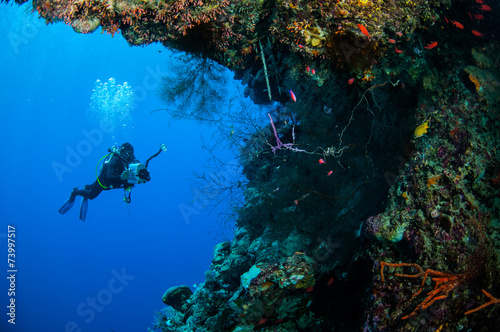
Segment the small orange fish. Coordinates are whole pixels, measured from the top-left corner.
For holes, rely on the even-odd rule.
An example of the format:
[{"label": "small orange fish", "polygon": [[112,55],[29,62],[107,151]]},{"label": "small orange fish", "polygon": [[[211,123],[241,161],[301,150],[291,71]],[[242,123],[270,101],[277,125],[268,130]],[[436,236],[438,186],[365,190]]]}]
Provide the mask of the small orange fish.
[{"label": "small orange fish", "polygon": [[314,75],[316,73],[314,68],[313,70],[312,68],[311,73]]},{"label": "small orange fish", "polygon": [[439,44],[435,41],[434,41],[428,44],[424,48],[429,50],[433,48]]},{"label": "small orange fish", "polygon": [[350,85],[354,83],[353,82],[355,81],[355,78],[352,78],[348,80],[348,84]]},{"label": "small orange fish", "polygon": [[484,16],[480,14],[472,14],[472,17],[478,20],[483,20],[484,18]]},{"label": "small orange fish", "polygon": [[455,26],[460,29],[464,29],[464,26],[459,22],[455,21],[451,21],[451,23]]},{"label": "small orange fish", "polygon": [[298,46],[301,50],[304,46],[300,44],[299,45],[298,43]]},{"label": "small orange fish", "polygon": [[312,287],[308,287],[306,290],[306,292],[312,292],[314,289],[315,288],[311,286]]},{"label": "small orange fish", "polygon": [[297,100],[296,96],[292,90],[287,91],[290,93],[291,98],[295,103]]},{"label": "small orange fish", "polygon": [[444,18],[446,23],[449,24],[449,20],[445,17]]},{"label": "small orange fish", "polygon": [[478,31],[474,30],[471,31],[473,35],[480,37],[484,36],[483,34]]},{"label": "small orange fish", "polygon": [[479,4],[483,4],[485,3],[481,0],[477,0],[475,1]]},{"label": "small orange fish", "polygon": [[388,42],[392,44],[395,44],[397,42],[393,39],[388,39]]},{"label": "small orange fish", "polygon": [[491,7],[487,5],[483,4],[479,9],[481,9],[483,11],[491,11]]},{"label": "small orange fish", "polygon": [[258,321],[258,325],[261,325],[266,323],[268,319],[267,318],[263,318]]},{"label": "small orange fish", "polygon": [[319,164],[325,164],[326,163],[323,159],[319,159]]},{"label": "small orange fish", "polygon": [[332,276],[328,281],[328,283],[326,285],[329,287],[333,284],[334,280],[334,279]]},{"label": "small orange fish", "polygon": [[370,39],[372,38],[370,36],[367,29],[361,24],[359,24],[357,25],[361,32]]},{"label": "small orange fish", "polygon": [[396,36],[397,34],[400,38],[401,36],[402,38],[403,34],[402,32],[396,32]]},{"label": "small orange fish", "polygon": [[333,170],[330,170],[327,175],[327,176],[331,176],[333,174]]},{"label": "small orange fish", "polygon": [[398,54],[404,53],[404,51],[403,50],[399,50],[396,45],[395,49],[395,53]]},{"label": "small orange fish", "polygon": [[306,68],[307,73],[308,72],[310,72],[310,68],[308,65]]},{"label": "small orange fish", "polygon": [[294,200],[294,202],[297,206],[299,204],[299,200],[295,199],[297,200]]}]

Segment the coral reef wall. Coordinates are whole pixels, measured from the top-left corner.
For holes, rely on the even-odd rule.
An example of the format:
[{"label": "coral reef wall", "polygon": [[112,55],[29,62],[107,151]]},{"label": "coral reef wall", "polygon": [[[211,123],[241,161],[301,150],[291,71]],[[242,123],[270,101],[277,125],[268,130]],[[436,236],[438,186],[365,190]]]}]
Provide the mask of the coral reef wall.
[{"label": "coral reef wall", "polygon": [[161,317],[156,327],[164,331],[448,331],[490,331],[500,324],[498,314],[500,229],[499,80],[498,3],[484,0],[440,0],[238,1],[32,0],[33,7],[47,23],[64,22],[80,33],[91,33],[100,27],[113,36],[120,34],[132,45],[156,43],[211,59],[231,69],[246,87],[245,93],[260,104],[280,103],[269,112],[269,125],[247,139],[240,158],[247,181],[244,206],[239,210],[235,240],[217,245],[207,279],[182,306],[182,313]]}]

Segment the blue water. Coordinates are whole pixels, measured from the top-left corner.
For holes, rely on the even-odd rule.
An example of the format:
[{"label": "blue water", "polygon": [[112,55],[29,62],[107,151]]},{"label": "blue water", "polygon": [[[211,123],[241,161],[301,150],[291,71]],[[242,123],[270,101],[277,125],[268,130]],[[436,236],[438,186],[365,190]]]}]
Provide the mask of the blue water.
[{"label": "blue water", "polygon": [[[170,121],[165,112],[148,113],[163,106],[157,95],[160,74],[167,72],[170,53],[160,45],[130,48],[121,36],[96,33],[89,35],[78,34],[64,24],[46,25],[33,14],[28,14],[27,6],[5,5],[0,5],[0,39],[2,71],[0,89],[2,98],[0,132],[3,162],[2,175],[0,240],[1,298],[0,331],[144,331],[152,325],[154,312],[165,307],[161,300],[164,291],[171,286],[185,284],[190,286],[204,281],[204,273],[209,267],[214,245],[230,236],[231,231],[223,230],[206,208],[197,203],[196,214],[183,217],[179,207],[190,206],[198,199],[190,186],[193,170],[202,170],[206,155],[202,149],[201,132],[209,136],[211,130],[191,122]],[[169,149],[150,162],[151,182],[135,187],[132,192],[132,202],[127,209],[121,189],[103,193],[90,203],[86,223],[78,220],[79,198],[67,215],[59,215],[58,209],[74,187],[94,182],[96,164],[110,146],[121,144],[126,141],[134,144],[136,157],[143,162],[159,149],[161,142]],[[113,134],[100,131],[98,122],[87,115],[95,80],[105,81],[112,77],[119,83],[128,82],[135,90],[135,102],[131,124]],[[15,226],[15,296],[8,296],[9,283],[7,279],[7,225]],[[11,298],[15,298],[15,325],[8,323],[7,307]],[[55,172],[54,165],[66,165],[65,172]],[[79,157],[69,156],[69,151],[76,151]],[[89,139],[84,132],[93,134]]]}]

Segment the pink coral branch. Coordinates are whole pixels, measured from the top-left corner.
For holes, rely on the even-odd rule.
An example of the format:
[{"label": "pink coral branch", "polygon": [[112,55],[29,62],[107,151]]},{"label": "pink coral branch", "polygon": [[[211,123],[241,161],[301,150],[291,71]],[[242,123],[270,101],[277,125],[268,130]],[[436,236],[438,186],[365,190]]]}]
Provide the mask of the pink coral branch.
[{"label": "pink coral branch", "polygon": [[[295,152],[306,152],[308,151],[304,150],[293,147],[294,143],[289,143],[283,144],[279,138],[274,123],[270,114],[271,113],[268,113],[275,137],[277,142],[277,146],[271,146],[272,153],[276,153],[276,150],[281,149],[282,147]],[[295,140],[295,136],[294,129],[292,129],[292,136]]]}]

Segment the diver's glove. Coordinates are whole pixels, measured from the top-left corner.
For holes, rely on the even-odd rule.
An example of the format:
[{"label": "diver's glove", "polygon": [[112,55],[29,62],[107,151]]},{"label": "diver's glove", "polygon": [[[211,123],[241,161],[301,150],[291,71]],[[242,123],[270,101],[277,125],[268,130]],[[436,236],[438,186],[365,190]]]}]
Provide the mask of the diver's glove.
[{"label": "diver's glove", "polygon": [[127,181],[129,179],[130,175],[130,170],[126,169],[128,170],[124,170],[121,175],[120,177],[122,181]]}]

